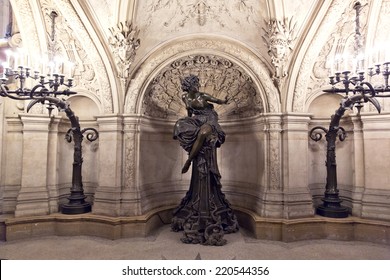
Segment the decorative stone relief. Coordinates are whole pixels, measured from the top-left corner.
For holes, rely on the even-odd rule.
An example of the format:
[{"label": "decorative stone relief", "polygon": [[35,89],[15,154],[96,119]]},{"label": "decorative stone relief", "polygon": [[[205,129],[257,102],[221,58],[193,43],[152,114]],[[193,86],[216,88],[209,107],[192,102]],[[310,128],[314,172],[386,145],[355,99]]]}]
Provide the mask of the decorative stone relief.
[{"label": "decorative stone relief", "polygon": [[[220,12],[226,10],[227,10],[224,3],[215,3],[215,1],[200,0],[194,1],[190,1],[193,3],[188,3],[188,1],[184,4],[177,0],[167,0],[163,1],[155,1],[148,6],[148,11],[152,12],[147,20],[150,26],[155,11],[166,8],[175,8],[175,13],[162,24],[167,27],[173,24],[177,25],[177,27],[182,27],[188,23],[191,19],[195,18],[197,23],[201,26],[205,25],[206,21],[211,18],[217,22],[222,28],[226,25],[223,17]],[[222,5],[222,9],[215,9],[215,5]]]},{"label": "decorative stone relief", "polygon": [[146,5],[145,7],[141,6],[141,8],[148,16],[145,20],[145,28],[156,24],[155,17],[160,18],[159,15],[164,14],[166,20],[160,23],[162,26],[172,29],[172,31],[176,31],[190,24],[196,24],[201,27],[206,25],[208,23],[218,26],[218,28],[236,28],[232,25],[240,25],[245,23],[252,24],[258,24],[255,19],[259,18],[256,8],[258,4],[256,0],[219,1],[211,0],[188,0],[183,3],[183,1],[177,0],[158,0]]},{"label": "decorative stone relief", "polygon": [[102,105],[105,113],[113,113],[113,103],[111,93],[111,88],[108,79],[108,74],[105,66],[90,36],[69,0],[40,0],[46,23],[46,30],[50,30],[51,25],[50,13],[55,9],[58,14],[58,18],[56,21],[56,29],[57,41],[60,46],[61,53],[74,63],[73,76],[74,74],[74,82],[77,87],[85,89],[97,95]]},{"label": "decorative stone relief", "polygon": [[[36,28],[35,24],[31,24],[31,19],[33,19],[34,15],[30,6],[29,1],[21,0],[14,0],[12,5],[15,5],[14,10],[19,12],[17,18],[18,24],[18,28],[21,29],[22,34],[28,39],[29,49],[40,50],[40,46]],[[20,47],[22,42],[17,42],[18,40],[13,43]]]},{"label": "decorative stone relief", "polygon": [[255,116],[263,112],[263,103],[251,78],[247,75],[243,69],[227,59],[213,55],[192,55],[186,57],[180,58],[161,70],[159,74],[155,77],[145,95],[143,103],[143,113],[148,116],[162,118],[174,118],[178,115],[186,115],[185,107],[182,101],[181,79],[190,74],[193,74],[199,77],[201,86],[200,91],[206,92],[220,99],[230,98],[230,103],[222,108],[218,107],[217,110],[221,118],[239,118]]},{"label": "decorative stone relief", "polygon": [[[215,38],[210,39],[204,38],[194,38],[196,39],[174,44],[170,44],[169,47],[161,48],[158,55],[143,64],[142,71],[138,71],[137,74],[132,81],[127,91],[125,103],[125,113],[134,113],[137,111],[136,107],[138,95],[133,93],[139,93],[144,83],[151,84],[152,82],[147,80],[156,68],[164,63],[172,57],[179,53],[190,52],[194,52],[197,50],[207,50],[208,53],[223,53],[235,58],[248,68],[253,73],[254,77],[261,86],[262,92],[258,100],[262,99],[264,103],[263,110],[269,112],[279,112],[280,108],[280,98],[278,92],[268,74],[266,66],[253,54],[249,51],[228,41]],[[149,97],[142,97],[144,99]]]},{"label": "decorative stone relief", "polygon": [[281,170],[280,151],[281,153],[280,146],[280,139],[282,130],[280,121],[277,123],[271,123],[268,125],[269,137],[269,142],[270,140],[269,147],[269,188],[273,190],[277,190],[281,188]]},{"label": "decorative stone relief", "polygon": [[[125,186],[126,188],[130,188],[133,186],[135,178],[135,157],[136,159],[135,150],[135,133],[133,132],[127,132],[124,134],[125,138],[125,144],[126,142],[125,149]],[[132,125],[126,125],[125,130],[134,130],[136,126]]]},{"label": "decorative stone relief", "polygon": [[[356,50],[354,32],[355,34],[355,20],[356,14],[355,10],[348,7],[340,17],[340,19],[336,24],[336,28],[330,35],[328,39],[324,45],[315,62],[308,86],[306,100],[310,98],[314,94],[318,93],[319,89],[326,87],[330,88],[329,81],[329,76],[334,74],[335,70],[341,72],[348,69],[350,70],[356,67],[353,63],[353,58],[357,56]],[[368,7],[361,10],[360,20],[362,39],[364,38],[367,31],[367,18],[369,9]],[[358,43],[364,45],[366,42],[361,41]],[[361,1],[362,4],[368,4]]]},{"label": "decorative stone relief", "polygon": [[134,59],[136,52],[140,45],[140,39],[138,39],[139,30],[134,27],[133,29],[132,23],[126,21],[125,23],[121,22],[115,27],[109,29],[112,35],[109,39],[109,43],[113,52],[117,70],[120,78],[127,80],[129,73],[129,69]]},{"label": "decorative stone relief", "polygon": [[313,70],[313,61],[316,61],[321,49],[326,43],[329,39],[329,30],[330,26],[334,26],[334,18],[340,18],[342,13],[346,10],[350,3],[348,1],[340,0],[334,0],[328,10],[329,11],[325,16],[319,29],[317,33],[311,41],[310,46],[307,50],[303,60],[300,67],[295,86],[294,93],[292,96],[291,105],[294,112],[304,112],[307,96],[307,92],[310,81],[309,76],[310,78]]},{"label": "decorative stone relief", "polygon": [[293,19],[288,20],[286,17],[283,21],[274,19],[266,22],[267,29],[263,29],[266,35],[262,36],[265,43],[268,48],[268,53],[271,58],[271,62],[275,69],[273,75],[272,73],[272,78],[278,87],[280,88],[283,79],[288,75],[287,68],[287,61],[290,54],[292,50],[292,44],[296,38],[294,34],[296,26],[296,24],[292,24]]},{"label": "decorative stone relief", "polygon": [[[375,38],[372,48],[374,48],[378,45],[385,44],[382,42],[390,42],[390,33],[389,29],[390,23],[390,17],[388,16],[390,13],[390,0],[385,0],[387,1],[382,1],[382,4],[380,8],[380,14],[378,22],[378,28],[376,29]],[[382,111],[390,112],[390,98],[382,98],[381,103]],[[372,77],[371,81],[373,85],[383,85],[384,82],[383,75],[377,75]],[[384,51],[382,52],[382,56],[379,56],[379,61],[383,62],[385,61],[389,61],[390,57],[388,57],[388,47],[386,44],[386,52]],[[376,109],[370,102],[370,105],[363,108],[371,111],[376,111]],[[368,7],[365,7],[362,11],[368,10]],[[386,56],[387,53],[387,58]]]}]

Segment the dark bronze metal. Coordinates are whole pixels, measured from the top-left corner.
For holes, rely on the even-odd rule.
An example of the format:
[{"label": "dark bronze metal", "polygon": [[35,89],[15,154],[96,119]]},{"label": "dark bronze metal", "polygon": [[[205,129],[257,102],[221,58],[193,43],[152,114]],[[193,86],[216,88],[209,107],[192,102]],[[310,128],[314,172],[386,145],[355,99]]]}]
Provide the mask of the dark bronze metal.
[{"label": "dark bronze metal", "polygon": [[[73,84],[73,78],[66,81],[64,75],[54,74],[47,80],[45,76],[39,76],[37,71],[32,77],[29,68],[20,66],[18,71],[14,71],[7,67],[4,76],[0,81],[0,96],[10,98],[16,100],[32,100],[26,109],[29,111],[31,107],[38,103],[46,104],[50,115],[55,106],[60,110],[64,110],[71,123],[72,127],[65,136],[68,142],[74,141],[74,161],[73,165],[71,195],[68,197],[69,203],[60,206],[63,214],[77,214],[86,213],[91,211],[91,204],[85,201],[85,197],[83,189],[81,172],[82,168],[82,153],[81,146],[83,138],[83,134],[88,131],[87,138],[90,141],[95,141],[98,137],[98,132],[93,128],[80,129],[79,121],[70,108],[67,102],[57,97],[60,96],[69,96],[77,93],[69,89]],[[19,88],[15,90],[10,90],[7,85],[8,78],[12,78],[19,81]],[[31,78],[38,81],[37,85],[30,89],[24,87],[27,78]],[[60,86],[65,86],[66,90],[59,90]]]},{"label": "dark bronze metal", "polygon": [[97,140],[99,136],[98,131],[93,128],[80,129],[79,119],[70,108],[67,102],[55,97],[43,97],[34,100],[26,107],[28,112],[32,106],[39,102],[49,101],[51,105],[55,105],[60,110],[65,112],[71,123],[71,129],[68,130],[66,134],[66,140],[70,143],[73,139],[74,145],[74,158],[72,174],[72,186],[70,190],[70,194],[68,197],[69,202],[60,206],[62,214],[79,214],[91,212],[91,204],[85,201],[85,198],[82,181],[82,148],[83,134],[88,131],[86,138],[91,142]]},{"label": "dark bronze metal", "polygon": [[[351,71],[336,72],[334,76],[329,77],[332,88],[323,90],[327,93],[346,94],[339,107],[331,118],[329,129],[319,126],[312,128],[309,134],[311,139],[315,141],[322,139],[322,133],[325,133],[327,144],[326,165],[327,171],[327,175],[325,191],[323,200],[323,204],[317,207],[316,213],[323,216],[335,218],[343,218],[348,217],[349,211],[347,207],[341,205],[342,200],[339,197],[339,191],[337,187],[336,152],[336,141],[338,137],[341,142],[346,138],[346,133],[344,129],[339,126],[341,118],[347,109],[357,108],[359,114],[363,104],[369,102],[373,104],[380,114],[381,106],[375,97],[390,97],[390,95],[382,93],[390,92],[390,88],[388,84],[389,73],[389,66],[390,62],[385,62],[383,70],[380,69],[380,64],[375,65],[375,71],[370,67],[367,75],[372,76],[382,73],[385,83],[384,87],[378,87],[374,88],[370,83],[365,81],[364,71],[357,72],[357,76],[350,77]],[[356,2],[354,6],[356,12],[355,47],[355,55],[358,56],[362,48],[359,17],[362,6],[360,2]],[[336,88],[336,84],[342,84],[344,88]]]},{"label": "dark bronze metal", "polygon": [[180,240],[184,243],[210,245],[220,246],[226,244],[227,241],[223,238],[225,233],[232,233],[238,231],[238,225],[236,217],[227,200],[221,190],[222,186],[220,180],[221,176],[218,170],[216,151],[223,143],[225,139],[225,134],[218,123],[218,116],[211,103],[223,104],[227,104],[228,100],[221,100],[213,97],[205,93],[199,92],[199,78],[193,75],[191,75],[183,79],[182,84],[182,88],[184,92],[182,98],[186,106],[188,113],[187,117],[181,118],[176,122],[174,130],[174,139],[179,140],[180,144],[188,153],[189,157],[182,169],[182,173],[186,173],[192,163],[192,175],[189,189],[179,206],[174,211],[171,225],[172,231],[183,231],[183,236]]},{"label": "dark bronze metal", "polygon": [[[97,140],[99,135],[96,129],[92,128],[88,128],[81,130],[78,118],[70,108],[68,103],[57,97],[64,95],[69,96],[77,93],[68,89],[73,86],[73,78],[65,79],[64,75],[55,73],[45,76],[45,72],[40,75],[38,71],[31,72],[29,67],[18,66],[17,70],[13,70],[9,67],[6,68],[3,76],[0,80],[0,96],[10,98],[16,100],[32,100],[27,108],[27,113],[31,107],[38,103],[46,104],[50,115],[55,106],[60,110],[65,112],[71,123],[71,127],[66,134],[66,140],[70,143],[73,139],[74,145],[74,158],[72,174],[72,185],[68,199],[70,203],[60,204],[61,212],[65,214],[79,214],[86,213],[91,211],[91,204],[85,201],[85,198],[82,181],[82,142],[84,133],[88,132],[86,138],[91,142]],[[55,19],[58,15],[54,10],[50,15],[52,20],[50,42],[50,59],[54,59],[55,45]],[[7,85],[9,78],[19,81],[18,89],[10,90]],[[36,80],[37,84],[31,89],[25,88],[25,83],[28,78]],[[61,86],[66,88],[63,90],[59,90]]]},{"label": "dark bronze metal", "polygon": [[[322,216],[336,218],[343,218],[348,217],[349,209],[341,205],[342,200],[339,197],[339,191],[337,187],[336,156],[336,141],[338,137],[340,141],[344,141],[346,137],[345,129],[339,126],[340,121],[344,113],[347,109],[351,109],[355,106],[362,106],[362,103],[370,102],[375,106],[379,113],[381,109],[379,102],[375,98],[376,93],[370,84],[362,82],[360,87],[355,87],[355,95],[348,97],[348,96],[343,99],[339,107],[331,118],[329,129],[319,126],[312,128],[309,134],[311,139],[315,141],[322,140],[322,132],[326,132],[325,136],[327,143],[326,163],[327,173],[325,196],[323,199],[323,204],[316,208],[316,213]],[[367,88],[363,88],[363,84],[367,86]]]}]

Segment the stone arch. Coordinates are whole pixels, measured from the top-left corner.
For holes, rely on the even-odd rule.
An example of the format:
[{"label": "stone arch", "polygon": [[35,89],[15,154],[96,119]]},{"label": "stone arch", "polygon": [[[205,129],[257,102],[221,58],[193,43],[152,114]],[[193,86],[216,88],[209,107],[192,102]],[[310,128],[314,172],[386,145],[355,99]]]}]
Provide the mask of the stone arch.
[{"label": "stone arch", "polygon": [[[101,113],[110,114],[119,112],[120,101],[117,95],[113,94],[117,89],[117,84],[114,75],[109,66],[110,64],[108,55],[98,44],[99,40],[97,34],[89,32],[88,28],[90,23],[86,20],[84,15],[77,13],[74,6],[68,1],[56,1],[50,2],[46,1],[35,3],[27,1],[13,0],[11,2],[21,35],[23,47],[32,56],[38,57],[48,52],[48,35],[46,32],[51,28],[49,19],[51,11],[56,11],[58,15],[55,28],[56,34],[56,50],[60,56],[70,60],[75,64],[73,71],[74,85],[77,87],[72,90],[83,91],[88,91],[99,99]],[[37,25],[45,27],[41,29],[36,28]],[[30,24],[33,20],[36,24]]]},{"label": "stone arch", "polygon": [[308,96],[306,102],[304,110],[309,113],[313,114],[313,117],[320,117],[329,118],[338,108],[342,99],[342,95],[331,93],[325,93],[320,89],[313,93]]},{"label": "stone arch", "polygon": [[301,46],[308,46],[301,48],[301,52],[297,56],[294,70],[291,74],[289,81],[288,88],[293,89],[286,99],[286,111],[295,112],[305,112],[308,108],[307,101],[308,103],[308,96],[310,81],[314,66],[317,61],[322,48],[329,40],[329,31],[334,25],[334,19],[340,17],[350,3],[348,1],[336,0],[331,2],[329,9],[325,6],[322,8],[327,11],[318,27],[316,32],[312,36],[308,36]]},{"label": "stone arch", "polygon": [[260,57],[248,48],[240,43],[230,39],[205,36],[199,37],[183,38],[172,41],[154,50],[150,56],[140,63],[134,72],[133,78],[126,93],[124,113],[131,114],[139,114],[142,110],[142,103],[149,85],[160,71],[169,64],[189,55],[213,55],[231,61],[246,73],[252,80],[257,89],[263,104],[264,112],[279,112],[281,108],[279,94],[270,77],[267,67]]},{"label": "stone arch", "polygon": [[77,95],[69,97],[67,100],[70,104],[71,108],[80,120],[84,120],[86,119],[90,120],[94,119],[97,115],[101,115],[102,113],[101,104],[99,107],[99,103],[88,95],[81,93],[77,94]]}]

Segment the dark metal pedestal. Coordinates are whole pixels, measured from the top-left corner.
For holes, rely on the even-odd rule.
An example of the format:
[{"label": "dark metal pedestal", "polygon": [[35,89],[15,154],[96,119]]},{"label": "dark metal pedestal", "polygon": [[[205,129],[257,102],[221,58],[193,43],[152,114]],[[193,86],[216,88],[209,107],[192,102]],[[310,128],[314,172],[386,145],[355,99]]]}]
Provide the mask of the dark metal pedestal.
[{"label": "dark metal pedestal", "polygon": [[72,194],[68,197],[69,203],[68,203],[61,205],[61,213],[66,214],[81,214],[91,212],[91,205],[90,203],[85,201],[86,196],[82,194],[73,193],[75,194],[70,193]]},{"label": "dark metal pedestal", "polygon": [[338,192],[335,194],[326,194],[325,192],[325,198],[322,199],[323,203],[324,204],[318,207],[317,206],[316,213],[319,215],[332,218],[344,218],[348,217],[349,213],[349,211],[347,207],[341,206],[342,199],[341,201],[338,196]]}]

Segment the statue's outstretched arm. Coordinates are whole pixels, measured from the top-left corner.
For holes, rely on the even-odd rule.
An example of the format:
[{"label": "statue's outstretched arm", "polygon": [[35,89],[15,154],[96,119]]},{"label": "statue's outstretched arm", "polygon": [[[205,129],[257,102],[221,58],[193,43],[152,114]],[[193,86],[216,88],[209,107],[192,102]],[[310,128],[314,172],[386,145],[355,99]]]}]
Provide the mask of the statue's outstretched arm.
[{"label": "statue's outstretched arm", "polygon": [[226,96],[225,100],[219,99],[212,96],[206,93],[203,93],[204,96],[207,101],[219,104],[228,104],[229,100],[227,96]]}]

